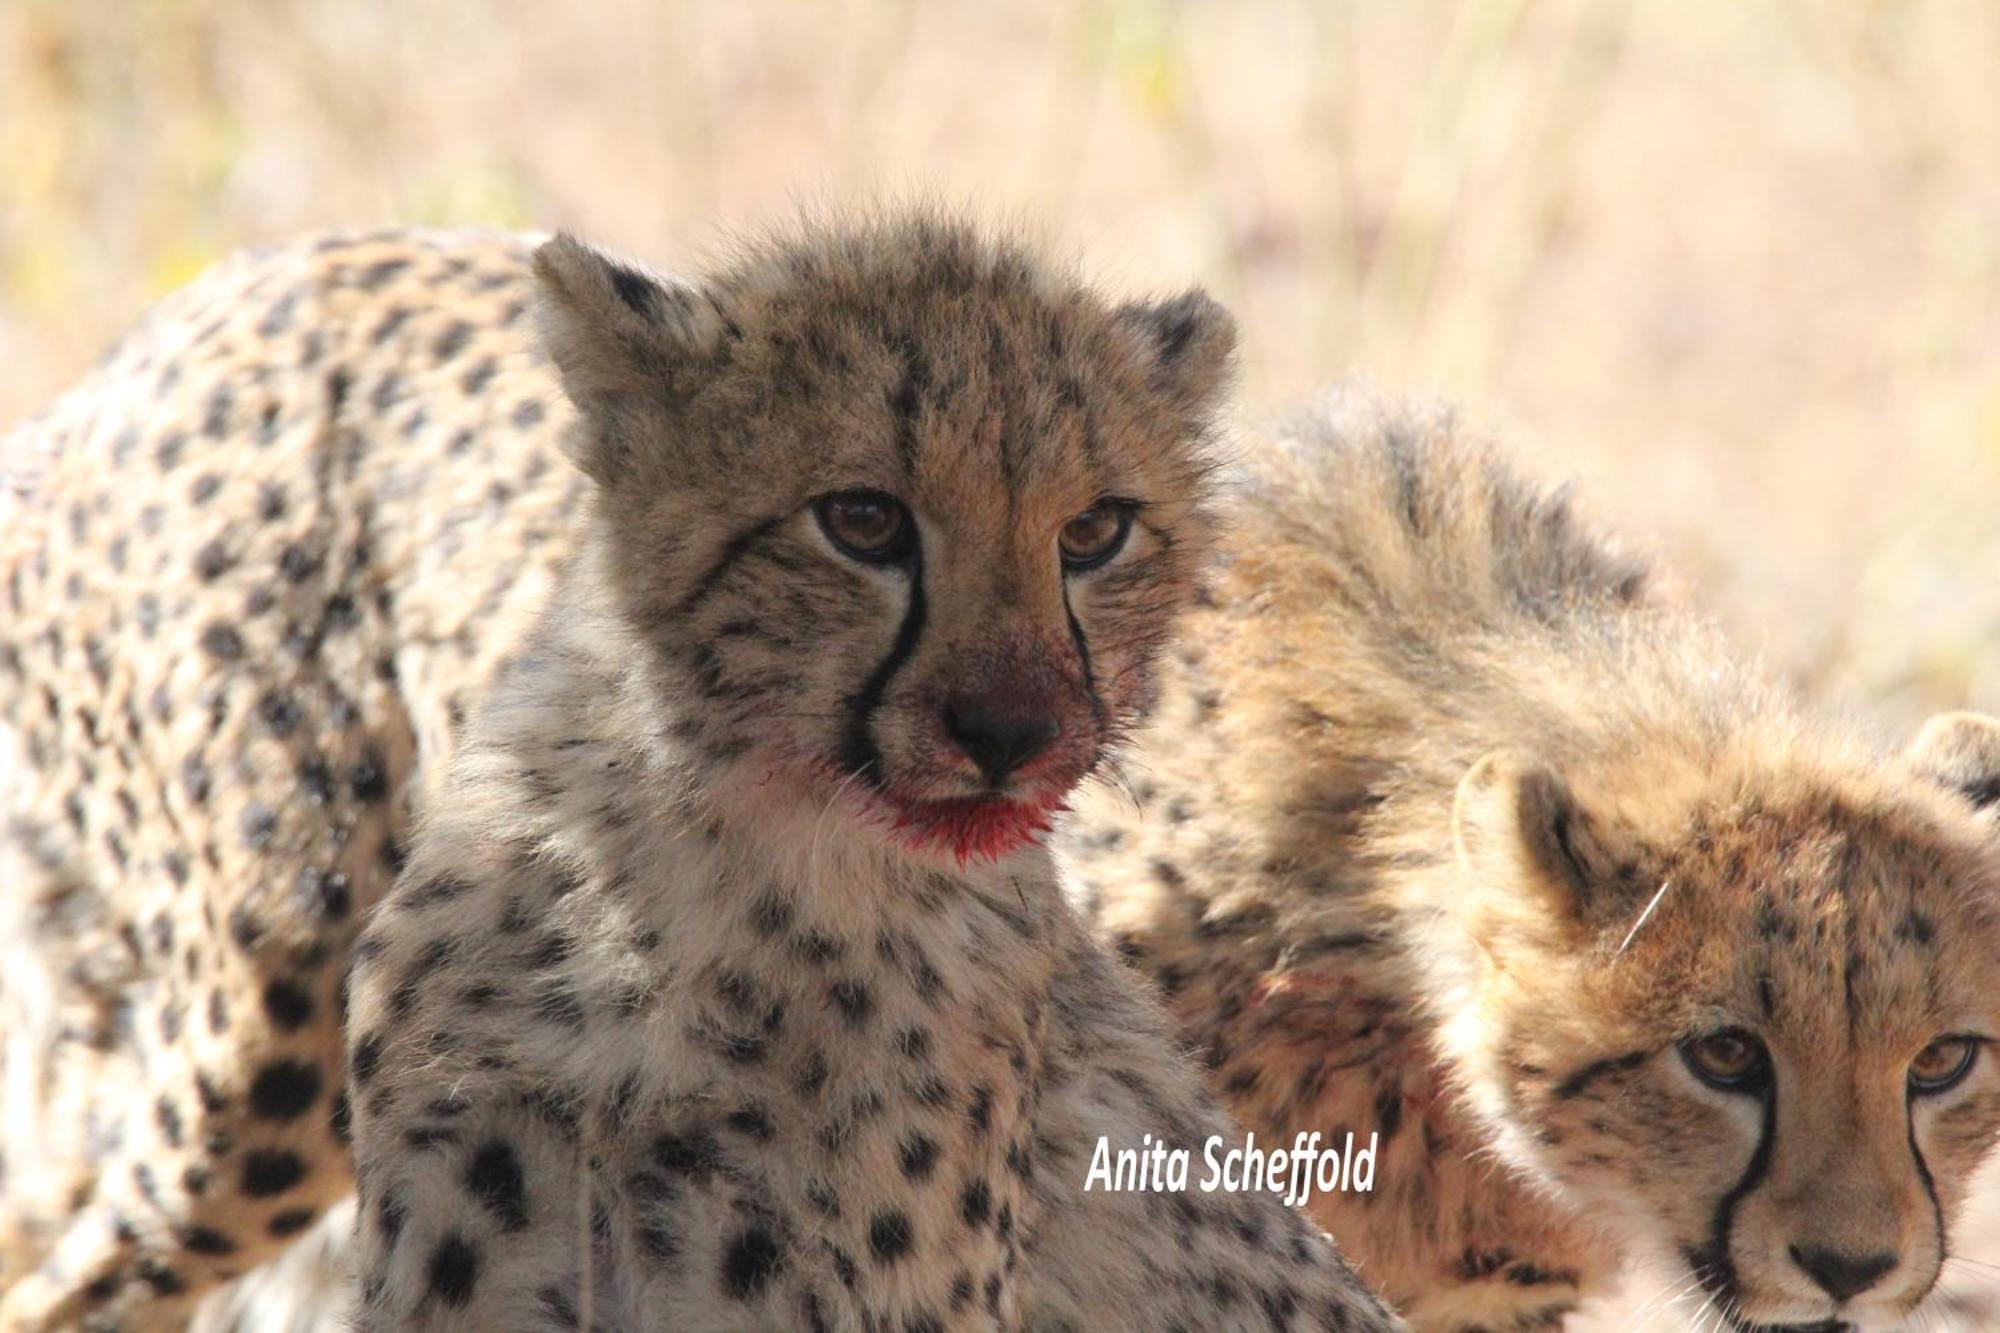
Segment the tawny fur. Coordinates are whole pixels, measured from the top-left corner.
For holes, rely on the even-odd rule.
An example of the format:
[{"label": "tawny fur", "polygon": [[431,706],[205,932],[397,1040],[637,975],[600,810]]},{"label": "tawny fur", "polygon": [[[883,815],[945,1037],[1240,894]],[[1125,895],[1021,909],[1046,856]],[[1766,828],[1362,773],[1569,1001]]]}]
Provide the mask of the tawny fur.
[{"label": "tawny fur", "polygon": [[[1926,1042],[1957,1031],[2000,1035],[2000,851],[1991,814],[2000,726],[1968,715],[1939,720],[1900,758],[1808,710],[1740,663],[1706,626],[1654,598],[1641,567],[1580,527],[1564,498],[1522,483],[1442,414],[1407,412],[1350,394],[1298,418],[1254,464],[1211,597],[1185,619],[1159,713],[1136,750],[1131,799],[1089,798],[1064,837],[1080,901],[1104,934],[1160,985],[1238,1116],[1262,1134],[1380,1135],[1375,1193],[1320,1196],[1313,1211],[1418,1328],[1445,1330],[1552,1328],[1628,1254],[1656,1258],[1746,1321],[1817,1323],[1837,1308],[1788,1250],[1896,1257],[1838,1316],[1866,1328],[1892,1327],[1930,1289],[1969,1175],[2000,1125],[2000,1073],[1987,1053],[1957,1090],[1905,1103],[1905,1069]],[[1759,1097],[1701,1087],[1675,1049],[1679,1040],[1727,1026],[1755,1032],[1772,1052],[1774,1121],[1766,1135]]]}]

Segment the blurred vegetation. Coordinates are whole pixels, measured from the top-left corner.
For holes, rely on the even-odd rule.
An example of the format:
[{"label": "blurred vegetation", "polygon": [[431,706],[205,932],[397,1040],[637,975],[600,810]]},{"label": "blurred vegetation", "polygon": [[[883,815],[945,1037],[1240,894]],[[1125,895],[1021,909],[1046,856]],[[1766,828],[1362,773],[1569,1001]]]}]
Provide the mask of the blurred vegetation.
[{"label": "blurred vegetation", "polygon": [[1546,471],[1572,475],[1626,533],[1664,552],[1697,597],[1804,682],[1904,724],[1935,706],[2000,706],[2000,4],[1947,0],[1481,0],[1006,0],[582,0],[563,6],[479,0],[0,0],[0,422],[34,409],[151,301],[230,249],[320,227],[385,221],[574,228],[669,265],[694,259],[723,232],[807,202],[928,192],[1029,221],[1119,287],[1208,283],[1244,320],[1247,397],[1261,410],[1340,376],[1451,396]]},{"label": "blurred vegetation", "polygon": [[2000,7],[1952,0],[1774,0],[1741,6],[1660,0],[1348,0],[1010,0],[624,0],[556,6],[461,0],[3,0],[0,30],[0,418],[21,414],[58,388],[149,301],[230,249],[315,227],[383,221],[573,227],[668,263],[690,261],[727,228],[813,201],[930,192],[1031,221],[1118,284],[1208,283],[1244,318],[1249,401],[1265,407],[1343,375],[1452,396],[1551,471],[1574,473],[1627,530],[1658,547],[1749,637],[1813,684],[1905,714],[1969,700],[2000,708],[2000,531],[2000,38]]},{"label": "blurred vegetation", "polygon": [[0,30],[0,418],[30,411],[148,302],[230,249],[315,227],[383,221],[574,227],[666,262],[687,261],[729,227],[812,201],[931,192],[1032,221],[1118,284],[1208,283],[1243,316],[1250,402],[1267,406],[1341,375],[1455,397],[1551,470],[1576,474],[1626,528],[1657,545],[1752,639],[1812,683],[1908,715],[1941,703],[2000,705],[2000,537],[2000,115],[2000,7],[1953,0],[1772,0],[1744,6],[1661,0],[1289,0],[938,0],[623,0],[552,7],[470,0],[3,0]]}]

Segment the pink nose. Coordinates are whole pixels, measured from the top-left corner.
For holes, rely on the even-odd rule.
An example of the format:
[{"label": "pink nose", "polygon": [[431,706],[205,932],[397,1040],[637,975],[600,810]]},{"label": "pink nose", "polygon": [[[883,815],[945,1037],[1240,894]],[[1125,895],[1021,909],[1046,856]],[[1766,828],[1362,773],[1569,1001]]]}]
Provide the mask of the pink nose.
[{"label": "pink nose", "polygon": [[1013,772],[1042,752],[1062,734],[1060,721],[1036,709],[1009,705],[985,698],[948,702],[942,713],[945,733],[979,769],[989,785],[999,788]]}]

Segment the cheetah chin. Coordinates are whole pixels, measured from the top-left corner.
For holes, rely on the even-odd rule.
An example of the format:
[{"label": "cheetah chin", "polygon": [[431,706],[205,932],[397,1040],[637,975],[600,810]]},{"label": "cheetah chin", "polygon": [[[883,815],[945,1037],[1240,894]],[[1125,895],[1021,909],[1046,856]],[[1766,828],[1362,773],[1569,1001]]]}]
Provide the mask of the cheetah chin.
[{"label": "cheetah chin", "polygon": [[914,851],[942,849],[958,861],[991,860],[1033,843],[1051,831],[1054,818],[1068,807],[1062,796],[1031,802],[985,797],[960,797],[941,800],[891,802],[890,834],[898,843]]}]

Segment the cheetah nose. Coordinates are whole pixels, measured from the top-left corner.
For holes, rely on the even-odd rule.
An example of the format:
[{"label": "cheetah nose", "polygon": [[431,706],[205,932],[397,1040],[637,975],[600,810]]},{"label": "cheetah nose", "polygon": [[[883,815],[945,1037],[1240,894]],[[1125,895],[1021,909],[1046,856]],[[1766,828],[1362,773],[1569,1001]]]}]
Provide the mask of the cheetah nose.
[{"label": "cheetah nose", "polygon": [[944,730],[951,740],[977,766],[990,786],[999,787],[1012,773],[1048,747],[1062,733],[1059,721],[1038,711],[1013,707],[991,700],[961,700],[946,704],[943,713]]},{"label": "cheetah nose", "polygon": [[1844,1301],[1872,1287],[1898,1264],[1898,1255],[1885,1252],[1863,1257],[1820,1248],[1791,1245],[1788,1250],[1794,1262],[1824,1290],[1837,1301]]}]

